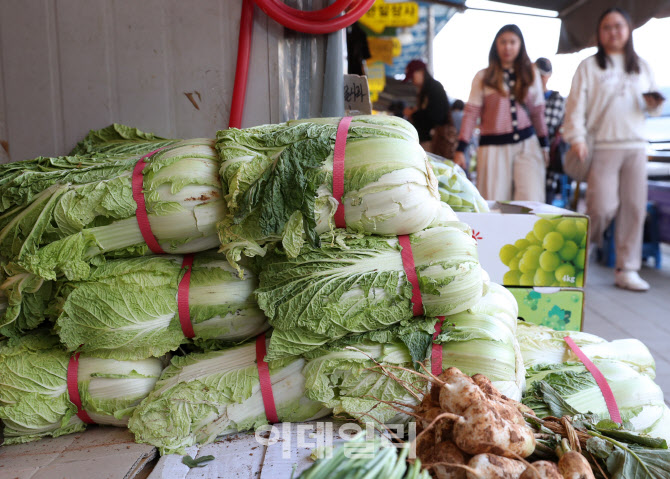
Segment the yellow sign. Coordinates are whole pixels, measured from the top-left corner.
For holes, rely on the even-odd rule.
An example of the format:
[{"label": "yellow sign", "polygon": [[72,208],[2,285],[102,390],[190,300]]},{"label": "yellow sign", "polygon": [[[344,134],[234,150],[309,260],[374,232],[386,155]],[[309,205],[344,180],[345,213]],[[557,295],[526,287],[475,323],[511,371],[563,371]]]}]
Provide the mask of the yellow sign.
[{"label": "yellow sign", "polygon": [[384,63],[380,62],[375,62],[373,63],[367,63],[368,77],[368,83],[370,94],[370,98],[373,103],[378,99],[378,94],[384,90],[386,81],[385,68]]},{"label": "yellow sign", "polygon": [[393,65],[393,58],[399,56],[403,50],[400,42],[397,38],[391,37],[368,37],[367,41],[371,56],[368,62],[383,62],[389,65]]},{"label": "yellow sign", "polygon": [[404,2],[388,4],[383,0],[376,0],[369,10],[363,16],[359,21],[366,27],[376,33],[382,33],[386,27],[409,27],[418,23],[419,19],[419,7],[417,2]]}]

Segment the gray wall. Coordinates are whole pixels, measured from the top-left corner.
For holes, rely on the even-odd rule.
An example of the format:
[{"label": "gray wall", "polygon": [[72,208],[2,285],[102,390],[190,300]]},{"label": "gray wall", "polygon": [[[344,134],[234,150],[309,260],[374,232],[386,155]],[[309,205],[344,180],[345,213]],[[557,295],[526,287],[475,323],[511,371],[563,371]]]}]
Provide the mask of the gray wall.
[{"label": "gray wall", "polygon": [[[217,130],[227,127],[235,72],[241,0],[0,0],[0,140],[7,143],[12,161],[44,155],[49,156],[67,153],[89,130],[104,127],[114,122],[123,123],[167,137],[213,137]],[[279,91],[279,52],[284,43],[284,29],[256,9],[251,61],[243,127],[285,120],[286,103]],[[192,95],[199,109],[188,99],[187,92]],[[0,161],[8,159],[0,152]]]}]

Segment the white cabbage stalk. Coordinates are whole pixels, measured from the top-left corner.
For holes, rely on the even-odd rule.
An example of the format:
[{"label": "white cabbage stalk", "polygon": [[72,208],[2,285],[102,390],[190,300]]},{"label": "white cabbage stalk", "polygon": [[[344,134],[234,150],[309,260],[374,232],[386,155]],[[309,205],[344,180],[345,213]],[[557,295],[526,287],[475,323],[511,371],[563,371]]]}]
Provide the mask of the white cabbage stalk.
[{"label": "white cabbage stalk", "polygon": [[[110,261],[97,268],[87,281],[67,283],[61,290],[62,312],[57,321],[57,330],[62,342],[71,350],[87,352],[100,357],[128,360],[163,355],[178,348],[180,344],[188,342],[181,327],[178,306],[178,288],[184,271],[181,267],[182,256],[148,256]],[[253,296],[257,283],[255,276],[248,270],[243,280],[223,256],[213,253],[202,253],[195,256],[191,273],[188,296],[190,317],[197,345],[217,347],[221,342],[229,344],[242,342],[265,331],[269,326],[263,313],[258,307]]]},{"label": "white cabbage stalk", "polygon": [[[307,248],[296,258],[291,258],[280,252],[274,252],[261,260],[260,286],[256,292],[259,306],[264,310],[274,330],[269,356],[274,359],[303,353],[338,338],[385,328],[402,321],[414,319],[411,300],[412,288],[406,277],[397,238],[367,236],[362,238],[344,238],[342,242],[319,248]],[[476,304],[482,296],[483,283],[481,269],[477,258],[476,243],[463,223],[453,223],[448,227],[433,228],[411,235],[410,239],[425,312],[427,316],[439,316],[464,311]]]},{"label": "white cabbage stalk", "polygon": [[[406,370],[393,368],[399,366],[410,370],[416,367],[415,361],[425,362],[427,369],[431,370],[432,335],[436,318],[422,318],[386,329],[332,342],[305,354],[308,361],[303,373],[307,379],[307,396],[333,408],[335,414],[344,413],[363,421],[369,420],[364,413],[370,413],[381,422],[394,423],[408,418],[379,400],[414,405],[418,402],[396,379],[411,385],[419,391],[427,392],[429,386],[422,377]],[[525,372],[513,332],[506,318],[517,309],[515,301],[500,291],[498,285],[491,284],[485,287],[486,295],[470,310],[445,317],[443,332],[435,341],[442,347],[442,368],[459,367],[468,375],[485,374],[505,396],[520,400],[525,380]],[[377,363],[393,374],[395,379],[381,373]]]},{"label": "white cabbage stalk", "polygon": [[[33,196],[0,218],[0,254],[6,258],[6,278],[0,288],[8,299],[8,307],[0,322],[0,332],[7,336],[16,336],[39,325],[45,307],[38,307],[38,299],[44,303],[48,295],[38,292],[37,281],[64,278],[75,281],[88,279],[92,264],[100,264],[107,257],[122,257],[139,256],[150,253],[142,235],[136,217],[137,205],[131,192],[132,172],[140,154],[130,152],[124,157],[81,159],[85,164],[80,168],[70,165],[62,170],[32,171],[0,184],[0,198],[14,192],[24,181]],[[215,225],[226,213],[218,171],[220,162],[212,140],[194,139],[175,143],[146,159],[143,188],[151,231],[165,252],[179,254],[199,252],[219,246]],[[25,279],[15,280],[27,274],[36,276],[28,288]],[[33,298],[26,298],[24,292],[33,294]],[[72,163],[78,158],[66,157]]]},{"label": "white cabbage stalk", "polygon": [[652,437],[661,437],[665,439],[670,442],[670,408],[665,404],[663,413],[656,423],[648,430],[647,434]]},{"label": "white cabbage stalk", "polygon": [[[230,129],[218,132],[216,145],[222,160],[221,176],[229,213],[218,225],[222,248],[234,265],[244,254],[249,256],[264,255],[266,243],[280,241],[291,256],[297,256],[304,241],[316,247],[319,243],[319,233],[333,231],[337,201],[333,196],[333,153],[339,117],[293,121],[278,125],[264,125],[243,130]],[[413,126],[403,119],[375,116],[358,116],[353,119],[348,133],[345,160],[343,200],[347,227],[351,232],[394,235],[414,233],[434,224],[443,214],[435,176]]]},{"label": "white cabbage stalk", "polygon": [[[135,435],[136,441],[151,444],[157,447],[161,454],[174,453],[183,453],[186,447],[213,442],[217,437],[233,432],[251,430],[267,423],[256,362],[256,346],[253,341],[244,345],[224,350],[173,358],[171,365],[165,370],[155,389],[135,411],[129,422],[129,428]],[[293,358],[288,360],[269,363],[270,376],[276,409],[280,421],[306,421],[319,418],[329,414],[331,410],[305,397],[305,379],[302,372],[306,360]]]},{"label": "white cabbage stalk", "polygon": [[[657,436],[670,440],[670,430],[660,431],[657,426],[663,421],[666,410],[663,391],[650,377],[617,360],[594,359],[593,362],[603,375],[612,391],[626,428],[641,433],[648,433],[654,429]],[[535,383],[539,381],[547,381],[567,404],[579,413],[593,413],[604,419],[610,417],[602,392],[591,375],[582,364],[570,363],[543,367],[528,371],[527,381],[529,393],[533,397]],[[532,407],[533,402],[525,402]],[[548,399],[544,401],[550,403]]]},{"label": "white cabbage stalk", "polygon": [[589,333],[568,331],[556,331],[546,327],[534,325],[523,321],[519,321],[517,332],[517,337],[520,343],[525,366],[529,368],[544,364],[555,364],[579,360],[563,339],[566,335],[571,337],[589,359],[617,360],[648,376],[654,380],[655,376],[655,362],[647,347],[640,341],[632,338],[619,340],[609,341]]},{"label": "white cabbage stalk", "polygon": [[[415,161],[383,175],[376,181],[364,184],[360,189],[346,191],[342,199],[345,210],[345,219],[348,230],[369,234],[392,235],[410,234],[425,229],[441,215],[442,204],[436,191],[436,181],[430,164],[425,160],[423,168]],[[418,143],[386,138],[360,140],[348,145],[346,151],[346,167],[351,169],[372,170],[381,164],[397,162],[397,158],[421,158],[425,153]],[[327,191],[328,202],[317,201],[316,219],[318,224],[317,233],[323,233],[335,229],[334,216],[338,203],[332,195],[332,184],[324,184],[321,188]],[[324,166],[332,175],[333,160],[332,156],[326,159]]]},{"label": "white cabbage stalk", "polygon": [[[58,344],[57,338],[40,333],[34,336],[27,336],[19,340],[10,340],[0,343],[0,418],[4,424],[4,444],[18,444],[50,436],[54,437],[84,430],[87,425],[76,416],[77,408],[70,400],[67,388],[67,371],[71,355]],[[83,408],[96,423],[125,427],[135,406],[151,392],[159,377],[164,365],[162,359],[154,358],[138,361],[122,361],[95,358],[82,354],[79,359],[78,386]]]},{"label": "white cabbage stalk", "polygon": [[525,369],[519,343],[515,335],[518,305],[513,295],[501,285],[490,282],[484,282],[484,295],[478,302],[466,311],[445,317],[443,329],[447,334],[439,337],[437,341],[443,341],[443,369],[454,366],[469,375],[483,374],[489,378],[501,393],[516,400],[520,400],[525,386]]}]

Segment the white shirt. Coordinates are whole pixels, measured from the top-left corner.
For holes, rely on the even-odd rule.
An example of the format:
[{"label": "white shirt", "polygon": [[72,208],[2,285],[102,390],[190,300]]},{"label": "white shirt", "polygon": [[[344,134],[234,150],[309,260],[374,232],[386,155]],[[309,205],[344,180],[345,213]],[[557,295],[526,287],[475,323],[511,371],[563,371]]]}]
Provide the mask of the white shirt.
[{"label": "white shirt", "polygon": [[570,94],[567,100],[564,127],[564,137],[568,143],[586,142],[587,132],[594,136],[594,149],[614,148],[618,149],[645,148],[647,143],[644,133],[645,114],[659,115],[661,111],[661,105],[653,111],[648,111],[642,93],[657,90],[651,70],[646,61],[639,59],[640,73],[629,74],[625,72],[623,53],[609,56],[611,60],[605,70],[600,69],[594,55],[581,62],[573,78]]}]

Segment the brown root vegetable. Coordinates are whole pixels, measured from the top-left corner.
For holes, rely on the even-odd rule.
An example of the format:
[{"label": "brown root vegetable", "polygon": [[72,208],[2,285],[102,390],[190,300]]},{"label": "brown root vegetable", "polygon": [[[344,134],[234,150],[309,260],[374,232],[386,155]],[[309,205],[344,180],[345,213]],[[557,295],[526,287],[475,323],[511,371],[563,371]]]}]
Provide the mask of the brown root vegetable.
[{"label": "brown root vegetable", "polygon": [[595,479],[592,469],[586,458],[580,453],[571,449],[570,444],[567,439],[563,438],[556,450],[558,457],[559,455],[558,468],[560,473],[564,479]]},{"label": "brown root vegetable", "polygon": [[533,453],[535,448],[535,439],[533,430],[525,424],[515,424],[504,419],[499,412],[495,405],[486,400],[479,403],[474,403],[464,411],[462,418],[455,423],[452,435],[454,443],[465,452],[473,455],[485,453],[491,453],[511,458],[520,456],[527,457]]},{"label": "brown root vegetable", "polygon": [[476,385],[486,394],[488,398],[493,400],[498,403],[502,404],[505,410],[510,410],[509,415],[509,419],[518,424],[524,424],[525,420],[523,414],[530,414],[535,416],[534,411],[529,407],[519,402],[502,395],[487,377],[481,374],[475,374],[472,378]]},{"label": "brown root vegetable", "polygon": [[419,435],[416,440],[416,456],[420,459],[423,464],[435,462],[436,447],[437,443],[435,437],[435,429],[430,429]]},{"label": "brown root vegetable", "polygon": [[448,411],[458,415],[463,415],[464,411],[473,404],[486,401],[486,395],[475,383],[472,378],[466,375],[454,367],[450,367],[441,374],[438,378],[444,382],[439,393],[439,400],[440,406],[444,411]]},{"label": "brown root vegetable", "polygon": [[462,416],[453,425],[452,438],[457,446],[465,452],[472,455],[491,453],[511,458],[519,456],[526,457],[533,453],[535,446],[534,431],[526,424],[523,416],[512,401],[499,393],[486,377],[476,374],[474,379],[466,375],[456,368],[452,367],[444,371],[438,379],[443,382],[439,395],[440,406],[443,411]]},{"label": "brown root vegetable", "polygon": [[520,477],[520,479],[563,479],[556,464],[549,461],[537,461],[529,465]]},{"label": "brown root vegetable", "polygon": [[[435,441],[439,442],[451,439],[455,419],[444,417],[435,422],[433,426]],[[425,412],[417,422],[417,431],[420,433],[427,428],[434,422],[434,420],[444,412],[438,406]]]},{"label": "brown root vegetable", "polygon": [[435,454],[433,462],[440,463],[431,468],[435,478],[440,479],[466,479],[466,474],[465,469],[455,465],[466,465],[469,459],[452,441],[444,441],[437,444],[435,448]]},{"label": "brown root vegetable", "polygon": [[467,479],[520,479],[521,474],[525,471],[526,466],[523,462],[516,460],[498,456],[494,454],[480,454],[475,456],[469,461],[468,466],[471,470],[468,470],[466,474]]},{"label": "brown root vegetable", "polygon": [[558,463],[558,468],[561,475],[564,479],[595,479],[592,469],[586,458],[581,454],[575,451],[570,451],[563,454]]}]

